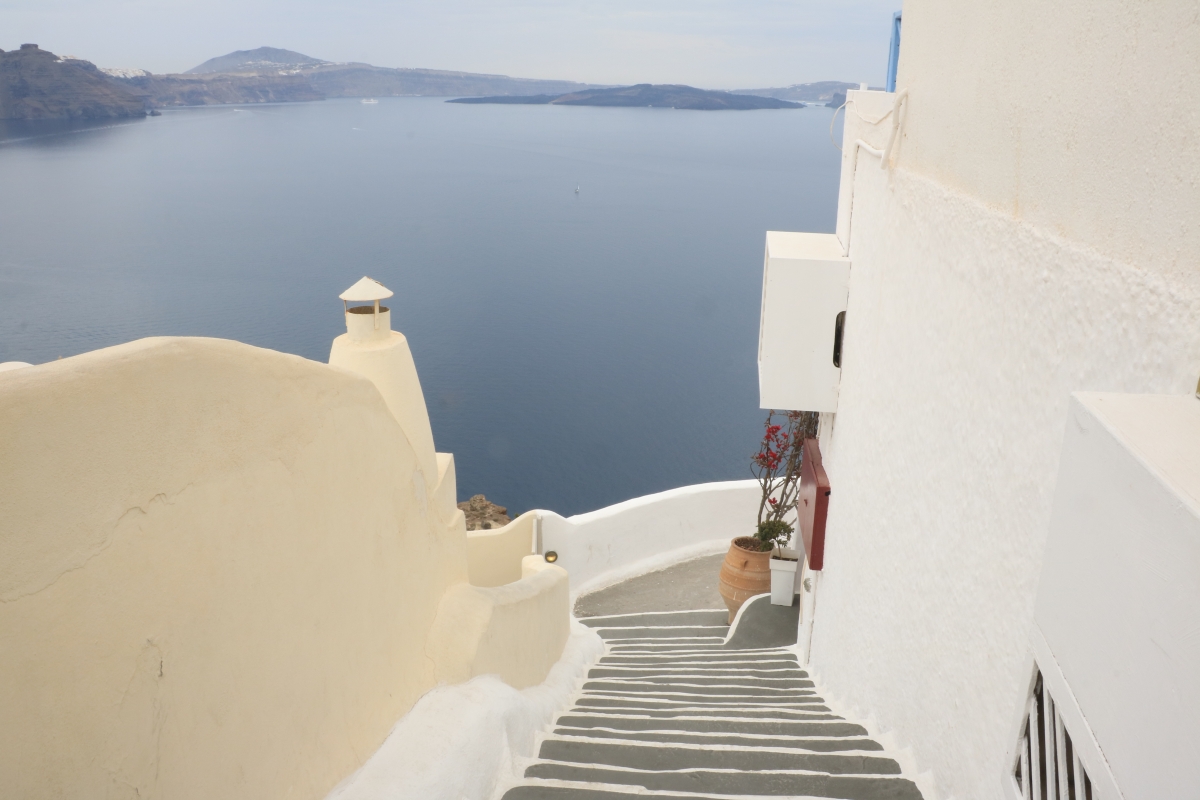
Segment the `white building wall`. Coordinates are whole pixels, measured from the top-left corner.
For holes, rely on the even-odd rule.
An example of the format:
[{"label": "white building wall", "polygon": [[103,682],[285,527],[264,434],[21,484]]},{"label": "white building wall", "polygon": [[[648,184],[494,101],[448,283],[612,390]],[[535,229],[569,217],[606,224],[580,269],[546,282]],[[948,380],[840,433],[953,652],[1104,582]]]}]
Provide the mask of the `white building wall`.
[{"label": "white building wall", "polygon": [[[1200,747],[1200,683],[1200,481],[1200,400],[1187,396],[1080,393],[1071,402],[1034,616],[1037,661],[1093,785],[1115,782],[1125,800],[1200,797],[1194,766]],[[1069,691],[1053,685],[1054,673],[1060,674]],[[1081,713],[1072,715],[1076,702]]]},{"label": "white building wall", "polygon": [[[943,796],[999,799],[1010,724],[1027,683],[1028,637],[1070,392],[1084,390],[1190,395],[1200,374],[1200,168],[1195,157],[1200,87],[1195,81],[1200,33],[1193,3],[1140,6],[1135,13],[1070,4],[965,4],[912,0],[906,3],[898,89],[909,89],[908,108],[892,171],[880,170],[878,158],[860,152],[854,185],[850,283],[839,407],[824,461],[833,486],[823,579],[813,634],[813,668],[830,691],[855,703],[912,750],[921,768],[931,770]],[[870,142],[886,144],[887,119]]]}]

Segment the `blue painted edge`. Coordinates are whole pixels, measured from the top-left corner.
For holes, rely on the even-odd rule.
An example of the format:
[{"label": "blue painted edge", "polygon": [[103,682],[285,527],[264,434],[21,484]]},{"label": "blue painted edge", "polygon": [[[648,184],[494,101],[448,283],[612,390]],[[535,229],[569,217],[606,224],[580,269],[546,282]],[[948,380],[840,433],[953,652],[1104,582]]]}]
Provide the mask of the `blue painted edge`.
[{"label": "blue painted edge", "polygon": [[887,71],[886,91],[894,92],[896,88],[896,82],[901,32],[902,12],[898,11],[893,14],[888,66]]}]

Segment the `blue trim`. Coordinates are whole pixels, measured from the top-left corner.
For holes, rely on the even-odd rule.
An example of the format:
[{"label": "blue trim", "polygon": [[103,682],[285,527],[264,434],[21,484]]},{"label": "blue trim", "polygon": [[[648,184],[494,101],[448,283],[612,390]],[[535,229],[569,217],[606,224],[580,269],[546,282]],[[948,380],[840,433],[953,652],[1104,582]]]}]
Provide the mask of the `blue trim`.
[{"label": "blue trim", "polygon": [[901,23],[902,11],[896,11],[893,16],[889,57],[887,72],[886,91],[894,92],[896,88],[896,82],[901,34]]}]

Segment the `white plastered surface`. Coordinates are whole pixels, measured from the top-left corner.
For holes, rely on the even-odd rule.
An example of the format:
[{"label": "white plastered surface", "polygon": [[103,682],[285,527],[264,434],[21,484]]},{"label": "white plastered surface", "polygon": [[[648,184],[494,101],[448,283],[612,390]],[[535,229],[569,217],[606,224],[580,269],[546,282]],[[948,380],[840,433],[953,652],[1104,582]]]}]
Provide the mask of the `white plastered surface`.
[{"label": "white plastered surface", "polygon": [[533,756],[538,733],[548,727],[572,698],[589,666],[603,653],[603,643],[598,634],[575,621],[562,657],[542,684],[516,691],[493,675],[480,676],[461,684],[437,687],[419,700],[410,712],[399,721],[378,751],[355,773],[330,793],[327,800],[485,800],[489,799],[517,780],[522,763]]}]

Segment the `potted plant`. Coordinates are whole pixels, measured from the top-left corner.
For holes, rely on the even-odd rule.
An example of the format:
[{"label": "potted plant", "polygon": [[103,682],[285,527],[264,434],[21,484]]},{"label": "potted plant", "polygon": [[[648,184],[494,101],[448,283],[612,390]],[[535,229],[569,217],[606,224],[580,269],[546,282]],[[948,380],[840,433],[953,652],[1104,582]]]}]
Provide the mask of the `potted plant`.
[{"label": "potted plant", "polygon": [[728,608],[731,622],[742,604],[750,597],[771,591],[773,603],[792,605],[798,558],[796,553],[782,546],[792,538],[794,527],[785,519],[794,507],[799,490],[803,440],[816,434],[818,415],[813,412],[777,412],[773,410],[768,413],[759,449],[752,459],[752,471],[762,490],[757,524],[753,535],[734,538],[722,566],[719,581],[719,590]]}]

